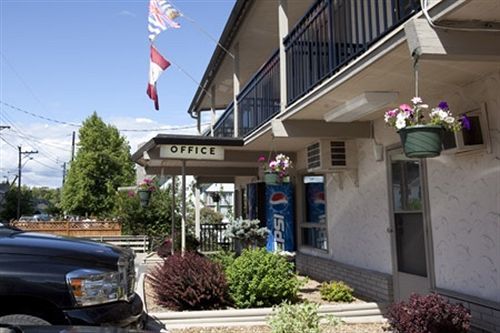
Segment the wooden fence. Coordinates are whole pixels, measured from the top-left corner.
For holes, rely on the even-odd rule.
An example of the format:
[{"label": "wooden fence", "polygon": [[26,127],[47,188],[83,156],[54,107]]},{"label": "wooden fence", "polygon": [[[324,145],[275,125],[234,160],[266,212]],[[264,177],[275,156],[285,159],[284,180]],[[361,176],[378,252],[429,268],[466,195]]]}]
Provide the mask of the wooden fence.
[{"label": "wooden fence", "polygon": [[113,236],[121,236],[121,224],[118,222],[98,221],[94,222],[72,221],[37,222],[25,222],[13,221],[11,225],[24,231],[47,233],[64,236],[79,237],[90,237]]}]

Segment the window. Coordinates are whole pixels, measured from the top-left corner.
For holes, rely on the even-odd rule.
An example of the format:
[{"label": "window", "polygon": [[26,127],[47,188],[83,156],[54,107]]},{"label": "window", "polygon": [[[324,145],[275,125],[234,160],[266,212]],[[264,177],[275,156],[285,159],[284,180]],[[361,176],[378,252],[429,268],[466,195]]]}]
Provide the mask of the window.
[{"label": "window", "polygon": [[328,249],[327,232],[325,195],[324,188],[324,176],[309,176],[303,176],[304,200],[303,204],[304,210],[304,221],[306,222],[301,223],[301,237],[302,245],[315,248],[326,251]]},{"label": "window", "polygon": [[455,152],[462,152],[471,150],[489,148],[489,137],[487,119],[485,106],[484,105],[480,108],[463,113],[468,118],[470,125],[470,130],[465,129],[456,133],[445,131],[443,138],[443,149],[452,153]]}]

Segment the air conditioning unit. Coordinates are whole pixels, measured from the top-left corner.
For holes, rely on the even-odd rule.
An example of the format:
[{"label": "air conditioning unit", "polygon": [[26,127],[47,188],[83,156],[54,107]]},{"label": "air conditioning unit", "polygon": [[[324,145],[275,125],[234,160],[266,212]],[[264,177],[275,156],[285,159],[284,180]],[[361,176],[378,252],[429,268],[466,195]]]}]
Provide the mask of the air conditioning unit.
[{"label": "air conditioning unit", "polygon": [[357,146],[355,140],[320,140],[306,147],[306,163],[308,172],[323,173],[329,173],[338,172],[355,169],[357,168]]}]

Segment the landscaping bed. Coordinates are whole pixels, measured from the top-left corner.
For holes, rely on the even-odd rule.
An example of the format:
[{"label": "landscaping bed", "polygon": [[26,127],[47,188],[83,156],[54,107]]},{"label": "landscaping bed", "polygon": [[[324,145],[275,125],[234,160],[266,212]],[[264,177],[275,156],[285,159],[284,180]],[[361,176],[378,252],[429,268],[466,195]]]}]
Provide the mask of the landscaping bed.
[{"label": "landscaping bed", "polygon": [[[308,281],[300,288],[298,296],[301,301],[306,301],[313,302],[319,304],[347,304],[343,303],[329,302],[322,299],[319,290],[321,283],[313,279],[301,276],[300,279]],[[153,290],[147,278],[145,280],[145,299],[147,309],[149,313],[172,311],[155,303],[155,298]],[[363,303],[367,301],[357,298],[356,297],[353,303]]]}]

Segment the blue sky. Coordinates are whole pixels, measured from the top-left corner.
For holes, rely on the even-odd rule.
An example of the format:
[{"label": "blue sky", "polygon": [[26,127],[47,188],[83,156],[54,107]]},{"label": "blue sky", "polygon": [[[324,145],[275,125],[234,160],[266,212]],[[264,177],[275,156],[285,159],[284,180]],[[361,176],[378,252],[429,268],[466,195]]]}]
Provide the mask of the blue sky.
[{"label": "blue sky", "polygon": [[[145,94],[149,64],[149,47],[147,27],[148,1],[102,0],[57,1],[31,0],[0,0],[0,101],[42,116],[70,123],[79,123],[95,110],[104,120],[121,128],[136,129],[194,125],[194,121],[186,112],[198,85],[173,65],[162,74],[157,85],[160,101],[160,111],[154,111],[153,104]],[[60,183],[62,171],[60,165],[69,158],[71,133],[75,128],[32,117],[0,103],[0,125],[16,125],[12,130],[3,130],[0,134],[3,139],[0,143],[0,175],[10,179],[17,164],[17,153],[12,145],[41,151],[32,161],[27,162],[25,184],[56,186]],[[199,82],[215,47],[215,43],[204,35],[196,25],[181,17],[177,20],[182,26],[180,30],[169,29],[158,36],[156,44],[161,53],[169,60],[188,72]],[[235,0],[175,0],[173,4],[218,40]],[[128,137],[133,152],[137,143],[148,139],[157,133],[122,133]],[[43,169],[41,163],[51,166]]]}]

